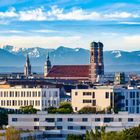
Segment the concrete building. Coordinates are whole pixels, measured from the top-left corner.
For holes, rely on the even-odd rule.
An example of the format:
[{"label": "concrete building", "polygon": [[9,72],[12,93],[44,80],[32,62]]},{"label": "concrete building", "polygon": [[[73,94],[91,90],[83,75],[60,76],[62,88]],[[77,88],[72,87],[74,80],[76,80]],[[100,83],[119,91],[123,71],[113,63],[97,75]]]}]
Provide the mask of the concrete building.
[{"label": "concrete building", "polygon": [[29,76],[31,75],[31,67],[30,60],[28,55],[27,53],[26,62],[24,66],[24,76],[28,77]]},{"label": "concrete building", "polygon": [[26,106],[33,105],[33,107],[40,110],[44,110],[46,108],[50,106],[57,107],[59,106],[60,97],[59,93],[59,89],[57,88],[40,88],[36,87],[32,88],[28,88],[20,86],[16,86],[14,87],[0,88],[0,106],[1,108],[10,109],[18,109],[22,106]]},{"label": "concrete building", "polygon": [[138,87],[134,87],[112,86],[98,86],[94,88],[96,89],[76,89],[72,90],[72,105],[75,112],[86,106],[96,107],[96,110],[102,110],[108,107],[111,107],[119,111],[128,111],[128,113],[135,113],[139,114],[140,112],[140,90]]},{"label": "concrete building", "polygon": [[8,118],[9,122],[8,121],[9,126],[12,126],[18,129],[28,130],[32,130],[39,131],[37,130],[44,131],[45,137],[49,140],[55,139],[58,140],[62,140],[66,139],[67,135],[70,134],[78,134],[85,135],[87,129],[88,131],[98,129],[100,130],[104,125],[106,131],[118,131],[140,125],[140,115],[138,114],[129,114],[125,112],[116,114],[47,114],[47,112],[39,112],[36,114],[10,114]]}]

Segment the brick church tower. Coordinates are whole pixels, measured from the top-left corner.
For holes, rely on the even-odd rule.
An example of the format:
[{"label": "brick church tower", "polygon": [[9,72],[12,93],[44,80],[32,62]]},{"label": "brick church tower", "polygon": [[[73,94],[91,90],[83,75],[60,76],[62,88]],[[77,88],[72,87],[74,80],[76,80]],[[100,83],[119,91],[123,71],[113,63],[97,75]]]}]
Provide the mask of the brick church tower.
[{"label": "brick church tower", "polygon": [[103,44],[100,42],[92,42],[90,46],[90,63],[89,74],[89,78],[92,83],[96,82],[96,80],[98,75],[104,75],[104,69],[103,54]]}]

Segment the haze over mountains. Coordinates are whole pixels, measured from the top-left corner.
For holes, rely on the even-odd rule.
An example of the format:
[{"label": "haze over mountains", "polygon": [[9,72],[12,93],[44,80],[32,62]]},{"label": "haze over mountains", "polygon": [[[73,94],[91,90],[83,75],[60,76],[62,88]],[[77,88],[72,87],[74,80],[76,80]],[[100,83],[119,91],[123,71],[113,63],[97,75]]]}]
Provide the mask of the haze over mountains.
[{"label": "haze over mountains", "polygon": [[[56,49],[49,49],[37,47],[31,48],[20,48],[18,49],[12,46],[8,45],[4,46],[0,50],[0,58],[1,56],[0,63],[0,72],[22,72],[23,70],[23,66],[25,62],[25,58],[27,53],[28,52],[34,72],[43,72],[43,69],[44,63],[46,59],[47,54],[49,51],[50,59],[53,65],[56,64],[63,64],[61,65],[67,64],[65,65],[72,64],[76,65],[81,64],[88,64],[89,62],[89,50],[88,50],[81,48],[76,48],[74,49],[61,46]],[[140,51],[134,51],[130,52],[118,50],[114,50],[112,51],[105,51],[104,53],[104,57],[105,71],[108,72],[123,71],[128,72],[133,71],[135,72],[140,71]]]}]

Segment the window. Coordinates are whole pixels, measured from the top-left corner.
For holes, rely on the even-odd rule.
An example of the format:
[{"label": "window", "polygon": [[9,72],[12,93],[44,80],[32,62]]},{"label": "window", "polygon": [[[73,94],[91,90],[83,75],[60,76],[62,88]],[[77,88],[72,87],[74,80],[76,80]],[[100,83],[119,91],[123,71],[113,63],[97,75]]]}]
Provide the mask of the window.
[{"label": "window", "polygon": [[128,100],[126,100],[126,106],[128,106]]},{"label": "window", "polygon": [[91,100],[83,100],[83,103],[91,103]]},{"label": "window", "polygon": [[133,92],[133,98],[135,98],[135,92]]},{"label": "window", "polygon": [[73,130],[73,126],[68,126],[68,130]]},{"label": "window", "polygon": [[68,118],[68,122],[73,122],[73,118]]},{"label": "window", "polygon": [[137,92],[137,98],[139,98],[139,92]]},{"label": "window", "polygon": [[58,93],[59,92],[55,91],[55,97],[58,97]]},{"label": "window", "polygon": [[54,122],[56,120],[53,118],[46,118],[45,120],[48,122]]},{"label": "window", "polygon": [[96,106],[96,100],[93,100],[92,102],[92,106]]},{"label": "window", "polygon": [[118,121],[121,122],[122,120],[122,118],[119,118]]},{"label": "window", "polygon": [[19,120],[16,118],[12,118],[12,122],[17,122]]},{"label": "window", "polygon": [[34,130],[39,130],[39,126],[34,126]]},{"label": "window", "polygon": [[134,97],[133,96],[133,93],[131,91],[130,93],[130,98]]},{"label": "window", "polygon": [[92,98],[95,98],[95,92],[92,93]]},{"label": "window", "polygon": [[91,92],[83,92],[83,96],[91,96]]},{"label": "window", "polygon": [[47,126],[46,125],[45,130],[54,130],[55,128],[55,126]]},{"label": "window", "polygon": [[139,107],[137,107],[137,113],[139,113]]},{"label": "window", "polygon": [[86,126],[81,126],[80,128],[81,130],[85,130],[86,128]]},{"label": "window", "polygon": [[38,122],[39,120],[39,118],[34,118],[34,122]]},{"label": "window", "polygon": [[82,118],[83,123],[84,122],[87,122],[88,120],[88,118]]},{"label": "window", "polygon": [[79,95],[78,94],[78,92],[75,92],[75,96]]},{"label": "window", "polygon": [[38,92],[38,97],[42,96],[41,95],[41,92]]},{"label": "window", "polygon": [[109,92],[106,92],[105,94],[105,98],[109,98]]},{"label": "window", "polygon": [[113,118],[104,118],[104,122],[113,122]]},{"label": "window", "polygon": [[100,122],[100,118],[95,118],[95,122]]},{"label": "window", "polygon": [[133,122],[133,118],[128,118],[128,122]]},{"label": "window", "polygon": [[135,100],[133,98],[133,106],[135,106]]},{"label": "window", "polygon": [[62,126],[57,126],[58,131],[59,130],[62,130]]},{"label": "window", "polygon": [[137,107],[139,104],[139,100],[137,100]]},{"label": "window", "polygon": [[62,118],[57,118],[57,122],[62,122]]}]

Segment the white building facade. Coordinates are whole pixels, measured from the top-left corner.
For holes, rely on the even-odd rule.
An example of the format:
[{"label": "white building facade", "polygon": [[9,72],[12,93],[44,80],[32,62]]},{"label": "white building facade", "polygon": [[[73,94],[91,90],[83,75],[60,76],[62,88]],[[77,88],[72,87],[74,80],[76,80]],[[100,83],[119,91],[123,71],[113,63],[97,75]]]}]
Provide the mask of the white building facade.
[{"label": "white building facade", "polygon": [[126,112],[121,112],[117,114],[47,114],[47,112],[39,112],[36,114],[10,114],[9,117],[9,126],[12,126],[18,129],[26,130],[43,131],[45,135],[48,139],[56,138],[57,140],[60,139],[66,138],[68,134],[77,134],[84,135],[86,132],[86,130],[91,130],[95,131],[97,129],[101,129],[104,125],[106,132],[111,131],[120,131],[124,129],[129,128],[140,125],[140,115],[138,114],[129,114]]},{"label": "white building facade", "polygon": [[0,106],[1,108],[10,109],[18,109],[22,106],[27,106],[31,105],[35,108],[40,110],[44,110],[46,108],[51,106],[56,107],[60,106],[59,105],[60,97],[59,93],[59,89],[57,88],[23,88],[19,86],[16,87],[4,88],[0,88]]}]

